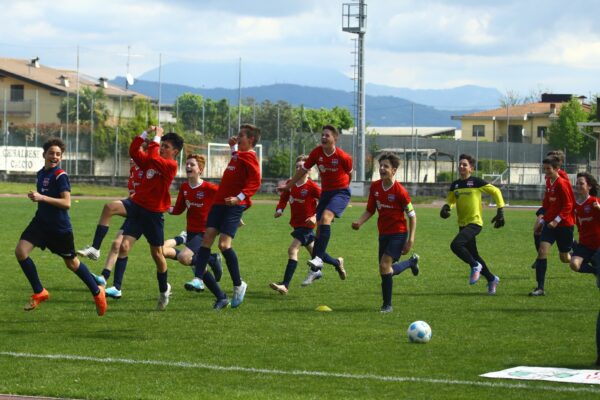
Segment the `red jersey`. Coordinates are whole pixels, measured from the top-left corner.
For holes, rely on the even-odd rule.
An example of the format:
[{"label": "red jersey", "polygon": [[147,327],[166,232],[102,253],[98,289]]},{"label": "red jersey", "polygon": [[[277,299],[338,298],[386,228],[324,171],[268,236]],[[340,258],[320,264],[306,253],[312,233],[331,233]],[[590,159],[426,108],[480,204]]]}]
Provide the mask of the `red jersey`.
[{"label": "red jersey", "polygon": [[571,196],[572,189],[569,181],[559,176],[554,182],[547,180],[546,183],[546,191],[543,202],[544,214],[543,218],[546,223],[553,221],[558,215],[561,219],[557,226],[573,226],[575,222],[573,214],[574,200]]},{"label": "red jersey", "polygon": [[579,234],[579,243],[588,248],[594,250],[600,249],[600,210],[593,207],[593,202],[600,202],[599,198],[590,195],[584,202],[580,204],[576,201],[574,211]]},{"label": "red jersey", "polygon": [[188,233],[204,233],[206,229],[206,222],[209,211],[219,186],[204,180],[201,184],[192,188],[188,182],[184,182],[180,187],[176,202],[171,214],[178,215],[187,209],[186,217],[187,221],[186,229]]},{"label": "red jersey", "polygon": [[411,201],[409,194],[403,186],[396,180],[390,188],[385,189],[383,185],[383,180],[377,180],[371,184],[366,210],[373,215],[377,209],[379,214],[377,224],[380,235],[402,233],[407,232],[407,224],[405,216],[405,212]]},{"label": "red jersey", "polygon": [[349,188],[352,169],[352,157],[337,146],[331,155],[326,154],[322,146],[318,146],[312,151],[304,162],[304,169],[308,171],[312,166],[317,165],[320,174],[322,190],[327,191]]},{"label": "red jersey", "polygon": [[[560,169],[558,169],[558,176],[562,178],[569,182],[568,189],[569,196],[572,201],[575,202],[575,196],[571,183],[570,179],[568,175],[564,170]],[[547,177],[545,180],[547,185],[549,183],[549,179]]]},{"label": "red jersey", "polygon": [[290,191],[285,191],[280,195],[280,199],[275,210],[284,210],[289,200],[291,210],[290,225],[294,228],[304,227],[314,229],[314,225],[306,222],[307,219],[315,215],[318,201],[321,194],[321,188],[313,181],[309,179],[303,184],[298,184],[293,185]]},{"label": "red jersey", "polygon": [[133,139],[129,151],[130,156],[134,161],[144,172],[142,179],[135,193],[132,197],[132,201],[138,205],[148,210],[155,212],[163,212],[169,209],[171,202],[169,190],[171,184],[177,172],[177,161],[170,159],[165,159],[159,155],[159,144],[153,140],[148,145],[147,151],[144,151],[140,148],[144,140],[140,135]]},{"label": "red jersey", "polygon": [[239,205],[251,206],[251,196],[255,194],[260,188],[261,182],[260,167],[255,151],[237,151],[232,154],[231,159],[224,172],[216,195],[214,203],[224,205],[226,197],[236,197],[241,193],[245,194],[245,199],[240,201]]},{"label": "red jersey", "polygon": [[137,187],[140,184],[144,174],[143,170],[139,168],[135,163],[130,169],[130,173],[128,181],[128,189],[130,197],[135,193]]}]

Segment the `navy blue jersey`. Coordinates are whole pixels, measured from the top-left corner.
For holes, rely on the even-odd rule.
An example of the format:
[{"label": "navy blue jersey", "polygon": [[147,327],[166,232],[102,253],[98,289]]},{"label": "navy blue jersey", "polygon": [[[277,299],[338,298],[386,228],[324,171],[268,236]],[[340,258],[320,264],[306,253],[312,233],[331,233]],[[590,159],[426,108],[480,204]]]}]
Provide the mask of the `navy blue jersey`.
[{"label": "navy blue jersey", "polygon": [[[62,208],[56,207],[45,202],[38,202],[38,208],[34,218],[35,222],[40,224],[46,230],[64,233],[71,232],[72,228],[70,219],[67,210]],[[37,174],[37,191],[41,194],[50,197],[57,198],[61,198],[61,193],[71,190],[68,176],[65,171],[57,167],[47,170],[43,167]]]}]

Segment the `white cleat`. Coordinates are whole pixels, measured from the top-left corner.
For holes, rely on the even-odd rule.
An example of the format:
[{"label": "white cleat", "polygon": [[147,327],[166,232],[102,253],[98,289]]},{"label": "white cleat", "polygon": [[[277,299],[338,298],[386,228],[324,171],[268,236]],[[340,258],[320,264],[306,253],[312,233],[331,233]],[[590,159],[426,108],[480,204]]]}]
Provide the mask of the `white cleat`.
[{"label": "white cleat", "polygon": [[95,261],[99,259],[100,257],[100,250],[96,249],[92,246],[88,246],[83,249],[76,252],[79,256],[90,258],[90,259]]},{"label": "white cleat", "polygon": [[171,286],[168,282],[167,286],[167,290],[164,292],[160,293],[157,305],[157,310],[160,311],[164,311],[169,303],[169,299],[171,294]]},{"label": "white cleat", "polygon": [[311,284],[316,280],[322,278],[323,274],[321,270],[318,270],[314,271],[311,269],[309,269],[308,273],[304,281],[303,281],[301,285],[303,286],[307,286]]}]

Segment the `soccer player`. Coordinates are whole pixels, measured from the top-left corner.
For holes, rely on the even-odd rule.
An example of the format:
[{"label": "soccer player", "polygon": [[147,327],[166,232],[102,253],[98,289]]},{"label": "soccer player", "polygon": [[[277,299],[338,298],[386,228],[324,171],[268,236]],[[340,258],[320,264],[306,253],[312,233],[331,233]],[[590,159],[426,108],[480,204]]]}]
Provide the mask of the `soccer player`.
[{"label": "soccer player", "polygon": [[574,207],[574,215],[579,234],[579,238],[578,242],[574,247],[570,262],[570,266],[573,271],[587,273],[597,273],[597,270],[589,264],[594,254],[600,250],[600,202],[598,198],[598,184],[595,178],[589,173],[582,172],[577,174],[577,178],[576,185],[577,195]]},{"label": "soccer player", "polygon": [[34,248],[48,249],[63,258],[65,265],[79,277],[86,285],[94,297],[97,313],[100,317],[105,314],[107,306],[104,288],[98,286],[85,264],[76,257],[72,227],[68,211],[71,205],[70,186],[68,175],[59,166],[65,150],[65,144],[61,139],[51,138],[43,144],[44,167],[37,173],[37,190],[28,192],[28,198],[37,204],[36,214],[22,234],[15,250],[16,257],[34,292],[25,308],[26,312],[32,310],[50,297],[48,290],[44,288],[39,278],[36,267],[30,255]]},{"label": "soccer player", "polygon": [[[291,216],[289,222],[293,229],[291,235],[293,239],[288,249],[288,261],[282,281],[270,283],[270,287],[282,294],[287,294],[291,280],[297,267],[298,253],[301,246],[306,248],[312,257],[313,244],[315,237],[313,230],[316,224],[316,209],[321,192],[320,187],[313,181],[308,179],[308,174],[304,174],[296,184],[288,191],[283,191],[280,196],[280,199],[276,207],[274,218],[278,218],[282,215],[287,203],[290,203]],[[336,267],[343,266],[343,258],[334,259],[325,252],[323,261]],[[307,155],[299,155],[296,160],[296,170],[302,170],[304,161],[307,159]]]},{"label": "soccer player", "polygon": [[[333,125],[325,125],[322,130],[321,139],[321,145],[312,150],[304,164],[303,169],[296,172],[292,178],[284,185],[278,188],[279,191],[288,191],[316,164],[321,178],[322,191],[316,213],[316,218],[318,222],[317,237],[314,246],[312,259],[308,261],[309,271],[302,285],[307,285],[322,277],[323,262],[331,234],[331,224],[335,218],[340,218],[350,201],[350,192],[349,187],[352,171],[352,157],[336,146],[339,131]],[[347,274],[341,263],[336,269],[341,279],[345,281]]]},{"label": "soccer player", "polygon": [[[121,282],[127,265],[129,252],[138,239],[144,234],[150,246],[150,253],[155,263],[157,270],[157,277],[160,295],[157,304],[157,310],[166,310],[171,292],[171,286],[168,282],[167,264],[163,254],[164,234],[164,221],[163,212],[167,211],[171,204],[169,189],[177,171],[177,163],[175,158],[183,146],[183,139],[175,133],[171,132],[163,135],[162,127],[152,127],[133,139],[128,152],[135,162],[144,172],[143,178],[132,198],[132,204],[127,213],[127,218],[124,228],[123,237],[115,267],[115,282]],[[145,152],[141,147],[149,132],[156,134]]]},{"label": "soccer player", "polygon": [[451,250],[471,268],[469,283],[472,285],[478,282],[481,274],[485,275],[489,295],[495,295],[500,278],[492,273],[478,251],[475,237],[481,232],[483,226],[481,196],[483,192],[493,197],[497,206],[497,214],[492,220],[495,228],[502,228],[505,223],[503,209],[505,204],[500,190],[480,178],[472,176],[476,161],[470,154],[460,154],[458,169],[460,178],[451,184],[447,197],[447,202],[440,211],[440,216],[445,219],[451,216],[451,207],[456,204],[459,232],[451,244]]},{"label": "soccer player", "polygon": [[[407,254],[414,245],[416,228],[416,215],[409,194],[403,186],[395,180],[395,175],[401,160],[393,153],[383,153],[378,160],[381,179],[376,181],[371,184],[366,210],[357,220],[352,223],[352,229],[357,230],[378,211],[379,216],[377,223],[379,234],[379,253],[378,257],[383,303],[380,309],[380,313],[388,313],[393,311],[392,305],[393,277],[410,268],[414,276],[418,275],[419,271],[418,261],[420,256],[413,254],[408,261],[397,262],[401,256]],[[406,219],[405,212],[409,220],[408,229]]]},{"label": "soccer player", "polygon": [[[177,243],[171,239],[168,246],[166,242],[163,251],[166,258],[177,260],[182,264],[188,266],[193,265],[193,255],[199,251],[206,228],[206,219],[218,189],[217,185],[200,179],[206,163],[205,156],[197,154],[188,154],[186,162],[186,173],[188,181],[181,184],[175,205],[168,212],[173,215],[180,215],[186,209],[186,246],[181,252],[169,245]],[[217,253],[212,253],[208,263],[212,269],[216,280],[219,281],[222,273],[220,257]],[[199,292],[204,290],[204,285],[201,279],[194,277],[192,281],[185,283],[185,290]]]},{"label": "soccer player", "polygon": [[540,245],[536,262],[536,275],[537,287],[528,295],[533,296],[544,296],[545,277],[547,268],[547,254],[552,244],[556,241],[560,254],[560,260],[564,263],[570,263],[570,253],[573,243],[574,217],[573,213],[574,199],[571,194],[572,190],[569,180],[559,176],[560,159],[554,156],[543,159],[543,167],[546,178],[546,190],[542,206],[545,212],[540,217],[539,223],[543,225],[540,238]]},{"label": "soccer player", "polygon": [[251,197],[259,190],[261,182],[260,167],[257,156],[253,149],[260,139],[260,129],[252,124],[243,124],[240,128],[238,135],[229,139],[232,152],[232,156],[224,172],[213,204],[209,212],[206,224],[206,230],[195,260],[195,276],[203,280],[206,287],[212,292],[216,299],[213,306],[216,311],[229,306],[229,301],[212,274],[205,270],[210,257],[212,245],[219,234],[218,246],[225,259],[233,284],[233,294],[231,305],[234,309],[239,307],[244,300],[247,284],[241,277],[237,255],[231,246],[244,211],[251,206]]}]

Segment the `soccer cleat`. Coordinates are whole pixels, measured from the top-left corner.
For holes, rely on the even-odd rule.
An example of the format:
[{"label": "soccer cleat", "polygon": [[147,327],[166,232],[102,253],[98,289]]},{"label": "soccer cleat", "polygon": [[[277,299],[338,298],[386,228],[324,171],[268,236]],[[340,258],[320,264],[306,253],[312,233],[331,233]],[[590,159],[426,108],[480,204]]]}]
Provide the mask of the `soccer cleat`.
[{"label": "soccer cleat", "polygon": [[49,299],[49,293],[45,288],[39,293],[34,293],[31,297],[29,302],[24,308],[25,311],[30,311],[34,309],[41,303]]},{"label": "soccer cleat", "polygon": [[478,263],[476,267],[472,267],[471,270],[469,284],[472,285],[478,282],[482,268],[481,264]]},{"label": "soccer cleat", "polygon": [[243,303],[247,287],[246,283],[242,281],[241,285],[237,286],[234,286],[233,295],[231,303],[231,307],[233,308],[237,308],[238,307]]},{"label": "soccer cleat", "polygon": [[272,282],[274,283],[270,283],[270,288],[278,292],[283,295],[285,295],[288,293],[288,289],[285,285]]},{"label": "soccer cleat", "polygon": [[105,290],[106,296],[111,297],[109,298],[119,299],[122,297],[122,293],[121,290],[117,289],[117,288],[113,286],[111,287],[110,287]]},{"label": "soccer cleat", "polygon": [[323,266],[323,262],[321,258],[317,256],[312,259],[307,261],[308,266],[314,269],[321,269]]},{"label": "soccer cleat", "polygon": [[226,298],[216,300],[213,306],[214,311],[218,311],[229,306],[229,302],[228,298],[224,297]]},{"label": "soccer cleat", "polygon": [[544,289],[539,288],[535,288],[532,292],[529,293],[529,296],[534,297],[540,296],[544,296],[545,294]]},{"label": "soccer cleat", "polygon": [[219,282],[222,276],[222,259],[220,254],[216,253],[215,259],[214,263],[210,265],[211,268],[216,281]]},{"label": "soccer cleat", "polygon": [[97,275],[92,273],[93,276],[95,281],[96,281],[97,285],[102,286],[106,286],[106,279],[101,275]]},{"label": "soccer cleat", "polygon": [[488,290],[488,294],[491,295],[495,295],[497,287],[500,281],[500,278],[497,276],[495,276],[494,279],[487,284]]},{"label": "soccer cleat", "polygon": [[335,268],[341,280],[345,280],[347,276],[347,274],[344,268],[344,260],[341,256],[337,259],[339,263],[339,266],[336,266]]},{"label": "soccer cleat", "polygon": [[392,305],[383,305],[380,309],[380,313],[384,313],[383,314],[387,313],[391,313],[393,310],[393,309]]},{"label": "soccer cleat", "polygon": [[102,317],[105,313],[107,309],[107,304],[105,290],[103,286],[99,286],[99,293],[94,296],[94,300],[96,307],[97,315]]},{"label": "soccer cleat", "polygon": [[204,285],[202,280],[196,277],[191,281],[187,282],[184,284],[184,288],[189,291],[193,291],[200,292],[204,291]]},{"label": "soccer cleat", "polygon": [[182,238],[183,243],[186,243],[187,241],[187,231],[183,230],[185,231],[180,232],[180,234],[178,236]]},{"label": "soccer cleat", "polygon": [[420,258],[418,254],[414,253],[413,254],[409,259],[412,263],[411,268],[410,266],[412,274],[415,276],[419,275],[419,271],[420,272],[418,263]]},{"label": "soccer cleat", "polygon": [[95,261],[99,259],[100,257],[100,250],[96,249],[92,246],[88,246],[83,249],[76,252],[78,256],[86,257],[90,258],[90,259]]},{"label": "soccer cleat", "polygon": [[307,286],[311,284],[316,280],[320,279],[323,275],[321,270],[320,269],[315,271],[311,269],[309,269],[308,273],[305,279],[302,283],[301,285],[303,286]]},{"label": "soccer cleat", "polygon": [[157,306],[157,310],[160,311],[164,311],[169,303],[169,299],[171,294],[171,286],[168,282],[167,285],[167,289],[165,292],[161,292],[158,299]]}]

